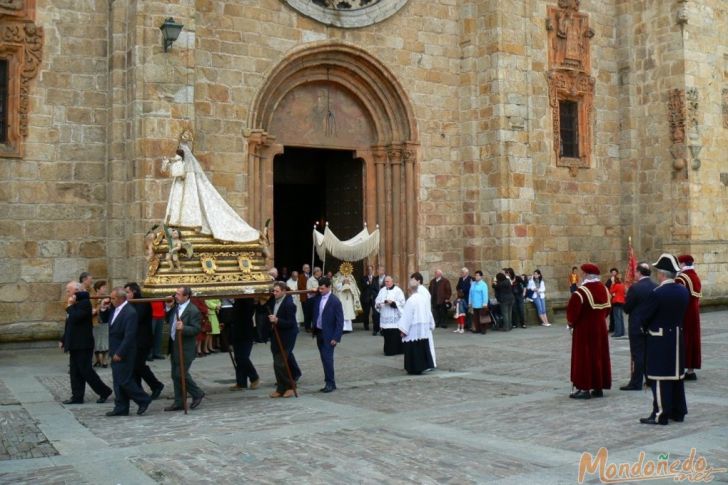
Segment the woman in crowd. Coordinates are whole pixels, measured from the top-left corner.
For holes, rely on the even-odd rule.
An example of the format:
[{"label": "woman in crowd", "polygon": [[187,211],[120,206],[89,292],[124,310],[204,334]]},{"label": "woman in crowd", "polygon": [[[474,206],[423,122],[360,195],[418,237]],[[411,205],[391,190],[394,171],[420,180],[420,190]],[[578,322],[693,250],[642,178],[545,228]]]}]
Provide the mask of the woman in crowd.
[{"label": "woman in crowd", "polygon": [[[109,345],[109,323],[102,321],[99,310],[100,304],[106,300],[107,304],[109,300],[95,299],[92,304],[93,312],[93,325],[94,351],[95,361],[92,367],[99,367],[108,368],[107,356]],[[108,296],[108,287],[107,282],[103,280],[99,280],[93,284],[94,296]]]},{"label": "woman in crowd", "polygon": [[495,283],[492,285],[495,292],[495,296],[500,306],[500,310],[502,318],[503,331],[510,331],[512,328],[512,311],[515,300],[511,283],[504,273],[500,272],[496,274]]},{"label": "woman in crowd", "polygon": [[512,282],[512,290],[514,295],[513,318],[513,326],[519,326],[526,329],[525,316],[524,300],[525,296],[526,282],[521,275],[516,275],[512,268],[508,268],[508,272],[510,275]]},{"label": "woman in crowd", "polygon": [[488,287],[483,280],[483,272],[479,270],[475,272],[475,279],[471,284],[468,301],[473,312],[472,323],[472,333],[478,333],[485,334],[487,330],[486,325],[481,324],[481,315],[486,315],[488,311],[487,307],[489,299],[488,298]]},{"label": "woman in crowd", "polygon": [[615,277],[609,289],[611,296],[612,310],[612,314],[614,322],[614,332],[612,336],[616,338],[624,336],[624,330],[623,309],[625,302],[625,297],[626,289],[624,284],[618,276]]},{"label": "woman in crowd", "polygon": [[219,346],[220,324],[218,313],[222,302],[218,299],[206,299],[205,303],[208,310],[208,319],[210,323],[210,331],[206,336],[205,341],[203,344],[203,352],[206,354],[214,353],[216,352],[215,348]]},{"label": "woman in crowd", "polygon": [[528,284],[528,289],[531,290],[531,297],[539,317],[542,326],[551,326],[548,320],[545,297],[545,284],[540,270],[536,269],[533,273],[532,277]]}]

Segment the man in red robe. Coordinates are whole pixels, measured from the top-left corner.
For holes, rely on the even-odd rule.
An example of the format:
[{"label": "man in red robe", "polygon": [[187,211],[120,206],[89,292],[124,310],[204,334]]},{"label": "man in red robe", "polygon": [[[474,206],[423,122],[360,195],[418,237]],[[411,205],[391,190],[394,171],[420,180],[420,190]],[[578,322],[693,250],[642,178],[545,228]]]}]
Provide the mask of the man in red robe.
[{"label": "man in red robe", "polygon": [[685,365],[686,369],[685,380],[697,380],[695,369],[701,369],[701,347],[700,324],[700,315],[699,311],[701,294],[701,281],[694,269],[694,259],[691,255],[685,254],[678,257],[681,271],[676,278],[676,283],[681,284],[687,288],[690,294],[688,309],[685,313],[684,322]]},{"label": "man in red robe", "polygon": [[583,282],[570,297],[567,308],[567,321],[572,333],[571,381],[576,389],[569,397],[576,399],[589,399],[593,397],[603,397],[603,389],[611,389],[611,369],[606,318],[610,312],[611,307],[608,290],[599,278],[600,270],[595,264],[586,263],[581,266],[584,278]]}]

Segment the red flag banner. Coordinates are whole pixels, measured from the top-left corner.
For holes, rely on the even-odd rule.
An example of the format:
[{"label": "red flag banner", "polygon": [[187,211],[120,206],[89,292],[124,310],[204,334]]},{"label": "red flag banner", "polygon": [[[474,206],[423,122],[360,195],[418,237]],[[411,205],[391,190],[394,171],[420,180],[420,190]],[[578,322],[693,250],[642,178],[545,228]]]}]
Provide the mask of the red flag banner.
[{"label": "red flag banner", "polygon": [[628,287],[633,283],[634,283],[636,275],[637,263],[631,241],[631,237],[629,237],[628,244],[628,266],[626,274],[625,282],[625,286]]}]

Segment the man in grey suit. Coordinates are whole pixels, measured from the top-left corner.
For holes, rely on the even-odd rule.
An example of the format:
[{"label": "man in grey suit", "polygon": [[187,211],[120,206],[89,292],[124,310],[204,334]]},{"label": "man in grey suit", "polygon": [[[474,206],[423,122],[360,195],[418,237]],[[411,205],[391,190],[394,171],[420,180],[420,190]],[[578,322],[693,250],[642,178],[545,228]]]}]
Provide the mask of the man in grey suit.
[{"label": "man in grey suit", "polygon": [[134,366],[136,354],[137,315],[135,310],[127,301],[126,291],[120,287],[113,290],[110,297],[112,306],[108,308],[102,308],[102,312],[106,313],[109,324],[109,353],[112,357],[111,365],[115,398],[115,405],[113,410],[106,413],[106,416],[125,416],[129,414],[130,398],[138,405],[137,415],[143,415],[152,400],[141,388],[134,379]]},{"label": "man in grey suit", "polygon": [[186,389],[193,398],[190,409],[198,407],[205,394],[194,381],[189,372],[191,364],[196,357],[195,338],[201,329],[201,314],[195,305],[191,303],[192,289],[188,286],[179,287],[174,296],[174,304],[170,303],[166,304],[167,317],[170,322],[170,335],[169,350],[171,357],[171,375],[174,387],[174,404],[164,409],[164,411],[179,411],[184,409],[183,404],[187,397],[182,394],[177,336],[177,329],[181,331]]}]

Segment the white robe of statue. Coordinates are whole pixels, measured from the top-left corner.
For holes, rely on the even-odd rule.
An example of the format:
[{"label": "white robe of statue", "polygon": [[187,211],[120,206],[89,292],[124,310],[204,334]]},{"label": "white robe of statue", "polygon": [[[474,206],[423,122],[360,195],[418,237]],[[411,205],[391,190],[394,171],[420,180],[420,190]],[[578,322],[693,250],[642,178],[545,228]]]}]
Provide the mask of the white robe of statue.
[{"label": "white robe of statue", "polygon": [[169,196],[165,218],[165,225],[194,229],[203,234],[211,235],[216,239],[221,241],[242,242],[250,242],[259,240],[260,233],[245,222],[227,203],[210,182],[193,154],[187,142],[181,142],[180,147],[184,154],[183,158],[178,155],[171,162],[165,159],[162,170],[168,170],[173,178]]},{"label": "white robe of statue", "polygon": [[357,317],[357,311],[361,311],[360,291],[353,275],[346,276],[338,272],[333,279],[333,292],[340,300],[342,304],[344,317],[344,331],[353,331],[352,321]]}]

